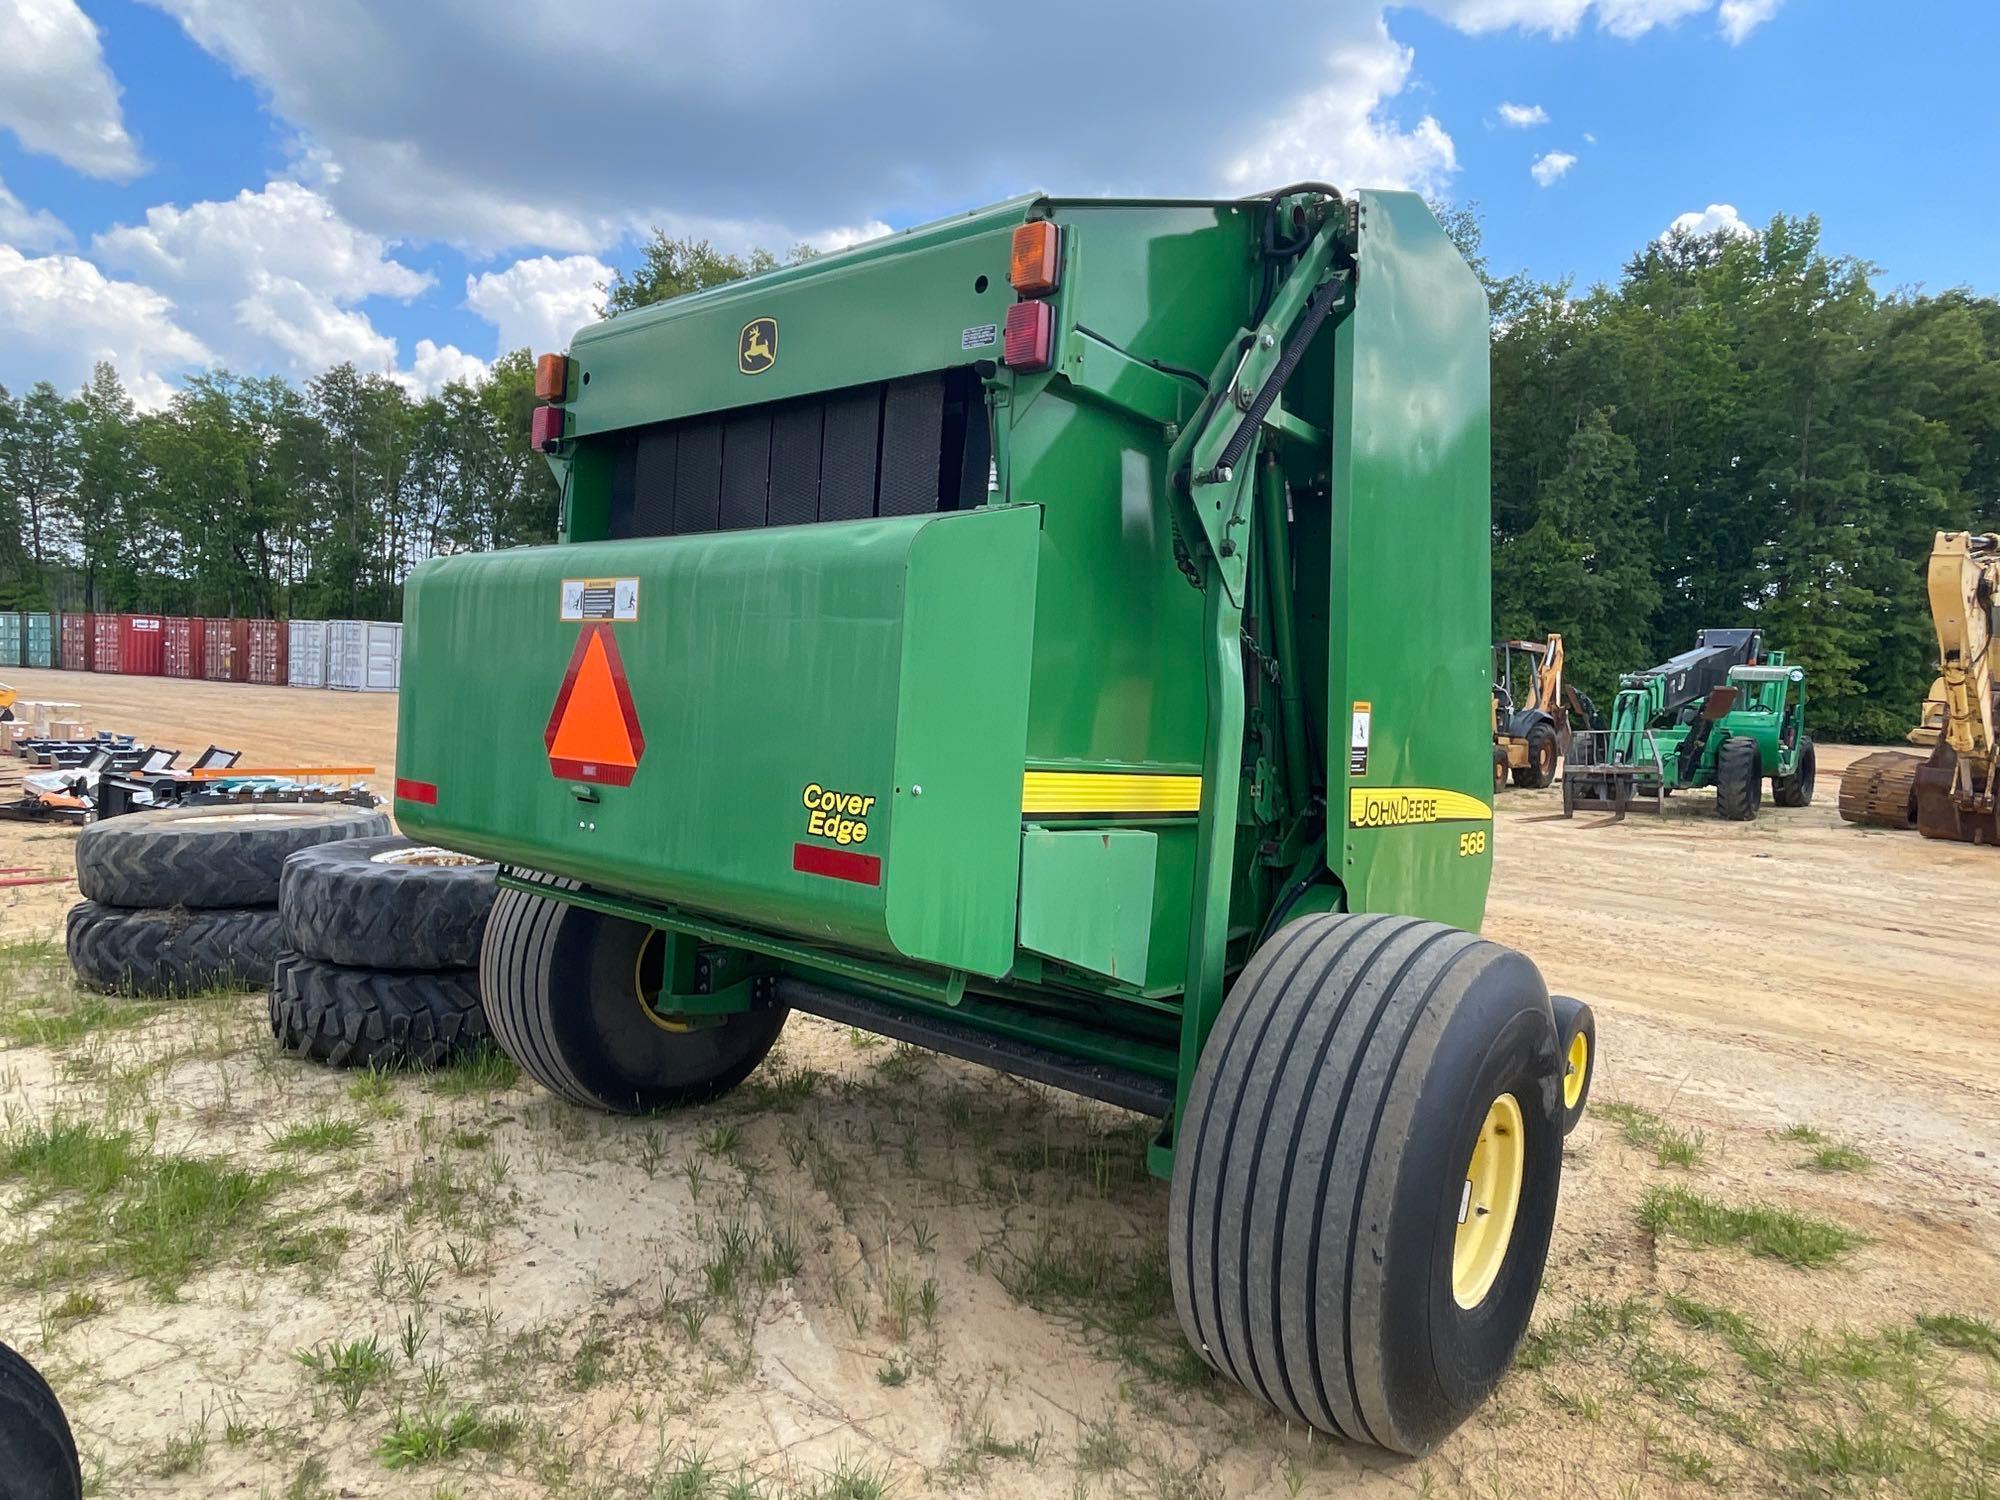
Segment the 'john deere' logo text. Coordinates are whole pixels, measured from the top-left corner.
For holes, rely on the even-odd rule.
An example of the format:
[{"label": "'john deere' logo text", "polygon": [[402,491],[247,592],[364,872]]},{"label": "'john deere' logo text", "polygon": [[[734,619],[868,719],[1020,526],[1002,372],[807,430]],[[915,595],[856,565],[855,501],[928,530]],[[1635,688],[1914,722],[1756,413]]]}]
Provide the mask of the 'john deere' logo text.
[{"label": "'john deere' logo text", "polygon": [[764,317],[752,320],[742,328],[739,340],[739,370],[746,375],[755,375],[767,371],[776,361],[778,345],[778,325],[774,318]]}]

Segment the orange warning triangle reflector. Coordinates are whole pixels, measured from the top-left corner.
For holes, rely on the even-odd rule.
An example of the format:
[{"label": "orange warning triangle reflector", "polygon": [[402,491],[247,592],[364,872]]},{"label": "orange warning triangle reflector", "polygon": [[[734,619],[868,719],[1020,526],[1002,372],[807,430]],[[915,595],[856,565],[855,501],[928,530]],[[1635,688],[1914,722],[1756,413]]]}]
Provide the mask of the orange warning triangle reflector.
[{"label": "orange warning triangle reflector", "polygon": [[545,731],[545,745],[553,773],[560,778],[619,786],[630,785],[646,744],[612,628],[607,623],[586,624],[579,637]]}]

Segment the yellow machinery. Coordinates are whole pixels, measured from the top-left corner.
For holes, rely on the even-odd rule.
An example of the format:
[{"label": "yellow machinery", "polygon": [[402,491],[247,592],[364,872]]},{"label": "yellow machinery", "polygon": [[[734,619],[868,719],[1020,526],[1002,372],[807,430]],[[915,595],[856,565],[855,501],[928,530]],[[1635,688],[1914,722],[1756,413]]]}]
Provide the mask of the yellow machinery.
[{"label": "yellow machinery", "polygon": [[1928,594],[1939,647],[1939,673],[1910,742],[1931,747],[1928,758],[1901,752],[1880,752],[1855,761],[1841,780],[1840,813],[1845,820],[1865,825],[1917,829],[1927,837],[2000,845],[2000,810],[1996,810],[1996,792],[2000,792],[2000,590],[2000,534],[1938,533],[1927,572]]},{"label": "yellow machinery", "polygon": [[[1514,640],[1497,642],[1493,649],[1494,778],[1496,790],[1503,786],[1510,773],[1516,786],[1540,788],[1553,784],[1560,756],[1567,754],[1571,737],[1570,708],[1589,719],[1588,703],[1564,685],[1564,645],[1562,635],[1552,633],[1545,642]],[[1526,665],[1526,689],[1518,704],[1514,698],[1517,659]]]}]

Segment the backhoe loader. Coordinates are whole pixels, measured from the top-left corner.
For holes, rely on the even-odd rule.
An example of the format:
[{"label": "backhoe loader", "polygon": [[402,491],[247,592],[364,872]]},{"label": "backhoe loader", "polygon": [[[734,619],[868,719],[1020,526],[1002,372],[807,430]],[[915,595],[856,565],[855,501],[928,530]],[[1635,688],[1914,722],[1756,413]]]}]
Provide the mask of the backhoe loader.
[{"label": "backhoe loader", "polygon": [[1842,818],[1861,825],[1916,830],[1933,839],[2000,845],[2000,736],[2000,533],[1939,532],[1927,568],[1927,590],[1938,647],[1938,674],[1909,740],[1931,748],[1928,758],[1897,751],[1873,753],[1854,762],[1842,778],[1839,807]]}]

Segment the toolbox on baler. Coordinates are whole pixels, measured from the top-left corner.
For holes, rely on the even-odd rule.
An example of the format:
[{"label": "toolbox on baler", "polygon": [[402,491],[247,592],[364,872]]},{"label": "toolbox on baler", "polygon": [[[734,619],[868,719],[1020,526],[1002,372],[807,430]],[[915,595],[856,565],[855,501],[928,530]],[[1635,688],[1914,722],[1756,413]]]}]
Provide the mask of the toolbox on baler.
[{"label": "toolbox on baler", "polygon": [[[793,1008],[834,1017],[1161,1117],[1150,1164],[1172,1178],[1170,1256],[1183,1325],[1211,1363],[1243,1379],[1251,1358],[1341,1363],[1312,1389],[1251,1382],[1303,1421],[1408,1453],[1426,1450],[1491,1388],[1527,1323],[1553,1214],[1562,1136],[1582,1107],[1594,1035],[1586,1007],[1549,996],[1528,960],[1476,937],[1491,864],[1487,308],[1478,282],[1420,199],[1305,185],[1243,201],[1020,199],[598,324],[538,364],[534,436],[564,487],[561,544],[426,562],[407,586],[396,813],[406,832],[504,864],[481,981],[494,1034],[545,1087],[598,1109],[645,1110],[714,1096],[754,1070]],[[1349,1308],[1308,1335],[1286,1306],[1338,1284]],[[1312,1224],[1311,1251],[1282,1266],[1252,1249]],[[1274,1320],[1247,1326],[1217,1298],[1240,1279]]]}]

